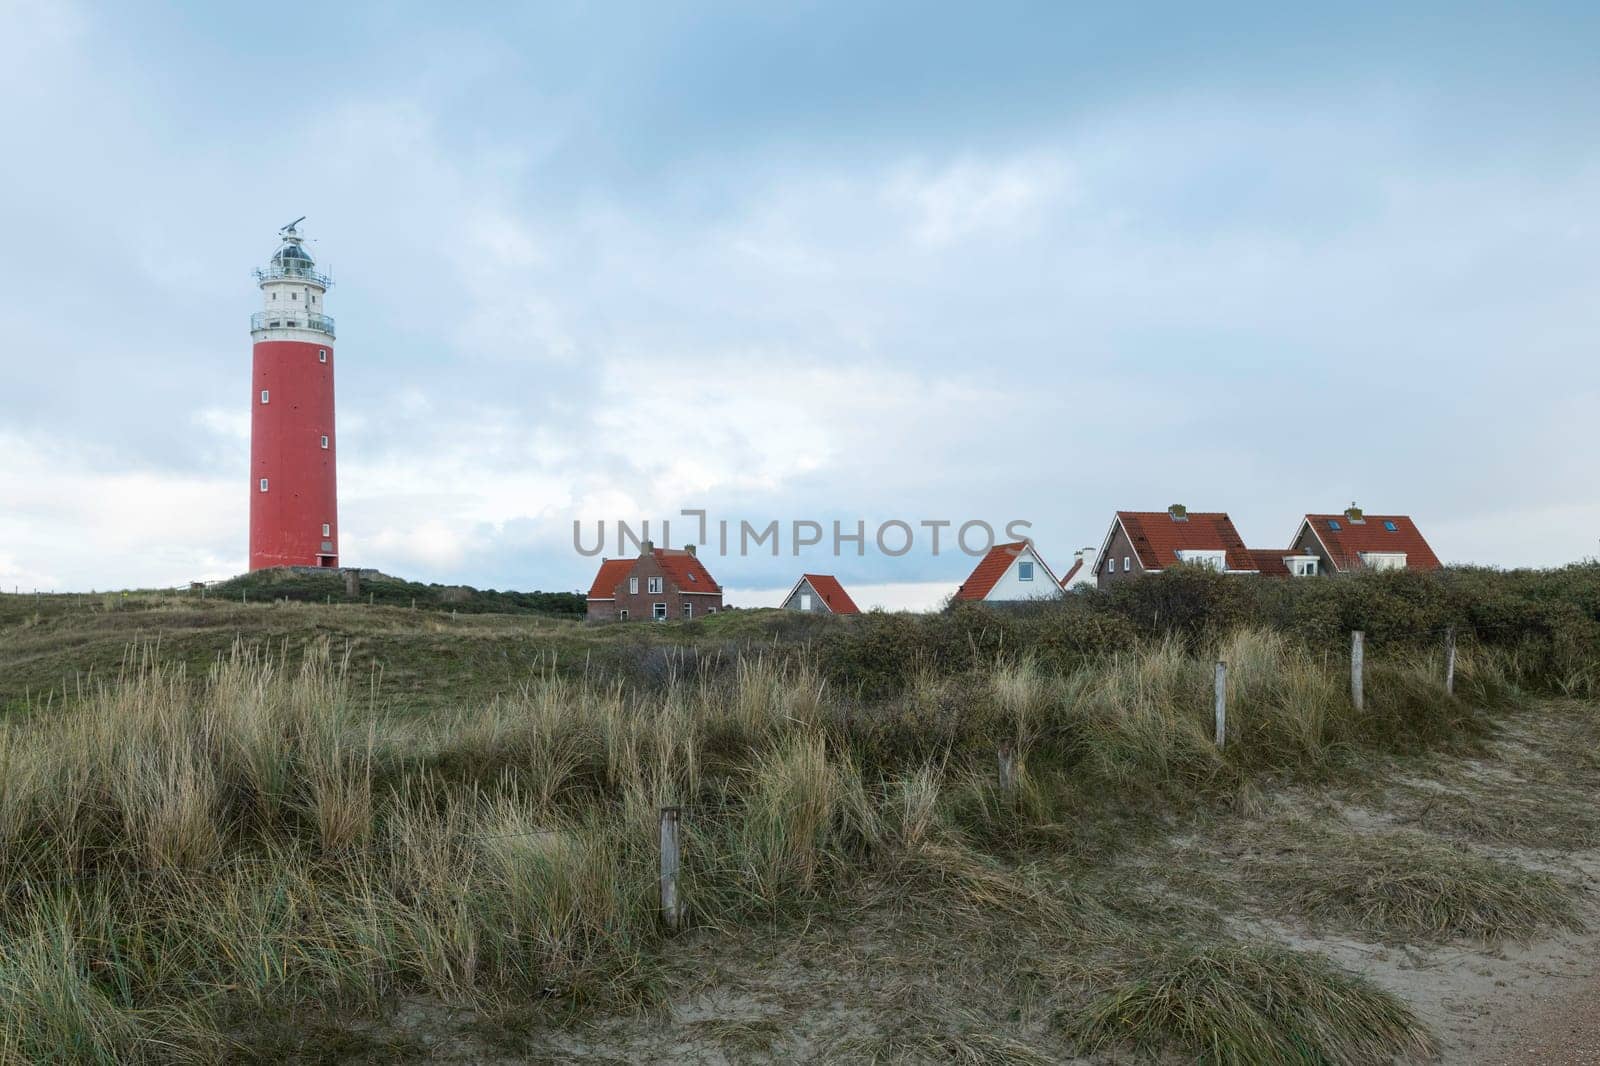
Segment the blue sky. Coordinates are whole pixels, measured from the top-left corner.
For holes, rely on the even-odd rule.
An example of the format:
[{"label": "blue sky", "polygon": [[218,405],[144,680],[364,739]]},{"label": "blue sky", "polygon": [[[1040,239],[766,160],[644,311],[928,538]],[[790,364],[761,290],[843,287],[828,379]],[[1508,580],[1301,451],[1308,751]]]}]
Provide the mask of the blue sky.
[{"label": "blue sky", "polygon": [[[585,588],[593,566],[571,549],[572,521],[661,519],[693,506],[731,520],[1026,520],[1051,563],[1101,539],[1113,509],[1227,509],[1252,545],[1285,543],[1300,514],[1346,506],[1413,513],[1445,560],[1545,566],[1595,554],[1599,534],[1596,205],[1600,191],[1600,17],[1590,5],[1150,6],[1098,10],[1053,4],[345,5],[273,21],[235,5],[0,3],[0,127],[11,156],[0,170],[0,318],[12,335],[0,367],[0,584],[54,589],[164,584],[239,572],[246,553],[250,276],[282,223],[303,213],[314,253],[336,276],[343,560],[424,579],[516,588]],[[753,603],[806,569],[833,571],[880,603],[929,604],[965,576],[964,557],[711,557],[716,576]]]}]

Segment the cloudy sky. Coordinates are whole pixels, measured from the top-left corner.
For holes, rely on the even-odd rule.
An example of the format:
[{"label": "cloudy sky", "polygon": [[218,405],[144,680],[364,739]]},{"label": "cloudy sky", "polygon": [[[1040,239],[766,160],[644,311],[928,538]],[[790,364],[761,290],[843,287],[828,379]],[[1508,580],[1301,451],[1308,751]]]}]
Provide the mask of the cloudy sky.
[{"label": "cloudy sky", "polygon": [[[1252,545],[1285,544],[1300,514],[1348,505],[1413,514],[1445,560],[1545,566],[1595,554],[1600,533],[1600,257],[1600,7],[1442,4],[1304,5],[827,4],[340,4],[272,14],[235,5],[0,1],[0,218],[7,250],[0,268],[0,585],[61,590],[171,584],[245,569],[252,270],[273,252],[277,227],[302,214],[318,262],[336,276],[342,561],[421,579],[523,589],[584,589],[595,565],[573,549],[573,531],[705,510],[712,521],[855,523],[1024,520],[1051,563],[1101,539],[1113,509],[1226,509]],[[929,603],[962,579],[971,561],[920,540],[906,556],[790,550],[708,560],[716,576],[752,604],[805,569],[833,571],[876,603]]]}]

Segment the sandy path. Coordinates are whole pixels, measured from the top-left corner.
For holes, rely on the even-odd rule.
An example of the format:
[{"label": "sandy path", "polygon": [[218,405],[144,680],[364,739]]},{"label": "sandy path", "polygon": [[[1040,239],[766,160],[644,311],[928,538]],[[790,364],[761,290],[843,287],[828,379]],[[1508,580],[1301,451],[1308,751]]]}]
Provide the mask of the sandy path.
[{"label": "sandy path", "polygon": [[1531,1062],[1552,1066],[1600,1066],[1600,977],[1592,976],[1576,987],[1528,1010],[1507,1026],[1502,1038],[1492,1047],[1487,1047],[1472,1061],[1478,1066],[1522,1066]]}]

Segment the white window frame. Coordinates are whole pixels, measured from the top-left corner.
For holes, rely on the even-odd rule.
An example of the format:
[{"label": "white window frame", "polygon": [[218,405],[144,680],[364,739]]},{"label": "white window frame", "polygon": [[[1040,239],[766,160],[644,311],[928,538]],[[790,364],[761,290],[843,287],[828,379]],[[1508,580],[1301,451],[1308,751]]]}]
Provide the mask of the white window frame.
[{"label": "white window frame", "polygon": [[1225,571],[1228,567],[1225,550],[1207,549],[1179,549],[1175,553],[1181,562],[1188,564],[1199,564],[1218,571]]},{"label": "white window frame", "polygon": [[269,491],[269,479],[264,477],[259,479],[259,490],[261,493],[265,493]]},{"label": "white window frame", "polygon": [[1109,557],[1107,563],[1109,573],[1115,574],[1117,571],[1116,561],[1115,557]]},{"label": "white window frame", "polygon": [[263,406],[270,402],[270,390],[264,389],[260,391],[260,402]]},{"label": "white window frame", "polygon": [[800,596],[800,609],[804,611],[811,611],[813,607],[811,594],[803,593]]},{"label": "white window frame", "polygon": [[324,348],[320,348],[318,351],[318,358],[320,363],[327,363],[328,359],[328,351]]},{"label": "white window frame", "polygon": [[328,435],[320,435],[320,448],[323,450],[328,450],[330,446],[330,439]]},{"label": "white window frame", "polygon": [[652,606],[652,612],[653,620],[658,621],[664,621],[668,619],[667,603],[663,602],[655,602]]},{"label": "white window frame", "polygon": [[660,594],[664,591],[663,582],[663,577],[659,576],[653,576],[648,578],[647,583],[647,594]]},{"label": "white window frame", "polygon": [[637,576],[630,576],[628,580],[628,590],[630,595],[637,595],[639,590],[639,581]]},{"label": "white window frame", "polygon": [[1126,555],[1123,558],[1123,570],[1125,573],[1131,571],[1131,557]]},{"label": "white window frame", "polygon": [[321,535],[324,537],[331,537],[331,523],[322,523],[321,528]]},{"label": "white window frame", "polygon": [[1018,564],[1018,581],[1031,582],[1034,580],[1034,563],[1030,560],[1020,560]]},{"label": "white window frame", "polygon": [[686,600],[683,604],[683,616],[685,620],[692,620],[693,616],[693,602]]},{"label": "white window frame", "polygon": [[618,614],[619,620],[625,621],[629,619],[629,612],[627,608],[620,609]]},{"label": "white window frame", "polygon": [[1360,552],[1359,555],[1365,568],[1373,570],[1402,570],[1407,568],[1407,555],[1403,552]]}]

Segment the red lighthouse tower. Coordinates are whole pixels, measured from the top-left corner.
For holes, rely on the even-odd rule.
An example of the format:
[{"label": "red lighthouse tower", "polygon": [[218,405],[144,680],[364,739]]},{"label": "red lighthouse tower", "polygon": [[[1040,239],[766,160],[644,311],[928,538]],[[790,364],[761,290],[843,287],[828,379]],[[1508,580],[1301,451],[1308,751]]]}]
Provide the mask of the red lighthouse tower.
[{"label": "red lighthouse tower", "polygon": [[253,345],[249,570],[278,566],[338,566],[338,541],[334,383],[334,320],[325,313],[324,300],[332,279],[317,271],[296,228],[303,218],[280,230],[280,246],[267,265],[255,271],[264,307],[251,318]]}]

